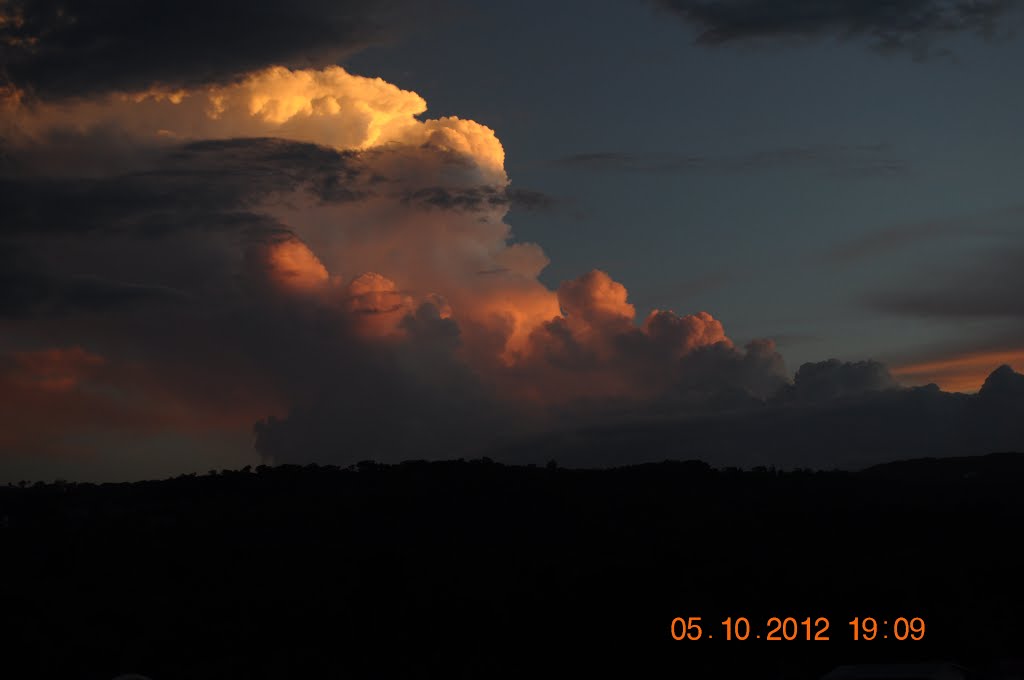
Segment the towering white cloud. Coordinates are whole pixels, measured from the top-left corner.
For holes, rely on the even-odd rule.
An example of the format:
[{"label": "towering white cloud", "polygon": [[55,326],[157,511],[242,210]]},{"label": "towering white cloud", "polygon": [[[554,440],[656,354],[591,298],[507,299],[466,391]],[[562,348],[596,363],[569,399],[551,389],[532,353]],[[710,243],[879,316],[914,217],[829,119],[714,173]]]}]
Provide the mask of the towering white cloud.
[{"label": "towering white cloud", "polygon": [[[597,269],[550,290],[537,279],[549,261],[537,244],[515,242],[508,222],[509,190],[502,145],[490,127],[460,118],[423,119],[427,105],[418,94],[335,67],[300,70],[272,67],[224,84],[109,94],[91,99],[30,101],[13,91],[4,99],[7,145],[15,160],[75,196],[83,211],[49,213],[35,204],[17,214],[44,224],[75,224],[91,211],[86,232],[97,235],[72,251],[41,241],[37,248],[52,265],[129,282],[141,308],[160,306],[159,320],[132,324],[137,311],[88,320],[82,327],[91,347],[115,365],[127,347],[148,367],[146,386],[135,386],[128,377],[125,390],[160,389],[163,403],[204,402],[241,372],[257,372],[251,408],[287,403],[286,410],[252,412],[252,421],[275,415],[259,427],[261,451],[283,456],[342,440],[358,441],[365,455],[407,455],[428,440],[452,449],[485,443],[506,428],[518,433],[551,425],[551,407],[630,400],[642,404],[697,387],[684,379],[688,370],[700,373],[699,390],[716,389],[716,377],[727,376],[730,389],[776,382],[780,369],[773,348],[746,364],[715,317],[656,310],[638,318],[625,286]],[[169,320],[177,329],[175,342],[155,330]],[[171,291],[178,307],[156,302],[156,291]],[[710,347],[715,352],[686,366],[682,360]],[[124,288],[106,285],[103,296],[115,299]]]}]

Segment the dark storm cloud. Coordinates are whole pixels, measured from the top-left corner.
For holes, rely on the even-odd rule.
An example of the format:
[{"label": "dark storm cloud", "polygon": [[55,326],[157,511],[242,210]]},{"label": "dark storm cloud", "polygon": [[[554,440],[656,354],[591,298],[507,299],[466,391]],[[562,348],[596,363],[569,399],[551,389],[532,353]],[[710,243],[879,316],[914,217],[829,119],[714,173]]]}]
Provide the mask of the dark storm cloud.
[{"label": "dark storm cloud", "polygon": [[179,177],[187,183],[215,179],[214,186],[227,188],[229,196],[262,196],[275,193],[289,193],[303,188],[322,202],[344,202],[360,200],[368,195],[367,185],[370,181],[356,151],[337,151],[328,147],[273,138],[252,138],[205,141],[184,145],[168,156],[166,164],[151,176],[160,183]]},{"label": "dark storm cloud", "polygon": [[429,208],[475,211],[485,210],[490,207],[508,205],[534,211],[551,209],[555,203],[554,199],[546,194],[534,190],[491,186],[465,187],[467,188],[434,186],[421,188],[406,192],[402,197],[403,202]]},{"label": "dark storm cloud", "polygon": [[933,456],[974,455],[997,451],[1019,450],[1024,443],[1024,377],[1005,366],[993,372],[978,395],[944,393],[933,385],[918,388],[873,390],[805,403],[791,403],[783,394],[760,404],[672,418],[611,421],[582,428],[567,428],[560,433],[547,433],[499,448],[498,457],[540,463],[553,459],[564,465],[593,466],[619,465],[675,459],[702,459],[715,465],[799,467],[817,469],[858,469],[889,460]]},{"label": "dark storm cloud", "polygon": [[699,43],[715,45],[754,39],[814,38],[832,36],[843,39],[864,38],[881,51],[911,51],[921,56],[927,54],[933,40],[944,35],[973,32],[987,37],[995,32],[1000,21],[1021,4],[1015,0],[657,0],[659,5],[674,13],[697,29]]},{"label": "dark storm cloud", "polygon": [[229,187],[222,187],[225,193],[207,183],[187,181],[182,177],[162,187],[153,174],[99,180],[58,180],[36,179],[0,180],[0,198],[4,199],[8,218],[0,229],[4,236],[27,234],[37,237],[47,234],[106,232],[130,232],[135,235],[158,235],[168,231],[195,228],[222,228],[241,221],[248,223],[262,218],[258,215],[241,211],[229,212],[244,196],[228,194]]},{"label": "dark storm cloud", "polygon": [[[365,458],[391,460],[487,454],[502,461],[543,463],[553,459],[564,465],[591,467],[673,459],[702,459],[718,465],[830,468],[858,468],[893,459],[923,456],[968,455],[1024,447],[1024,377],[1005,367],[995,370],[978,395],[944,393],[936,386],[902,389],[882,364],[872,361],[842,362],[835,359],[801,366],[791,384],[784,379],[781,358],[767,341],[754,342],[742,352],[721,344],[699,348],[680,359],[676,379],[662,392],[650,398],[578,399],[541,411],[526,405],[511,405],[466,372],[453,353],[459,340],[455,323],[439,329],[437,316],[431,313],[421,331],[434,339],[414,346],[432,348],[415,363],[422,368],[394,383],[383,370],[383,391],[335,388],[325,395],[294,409],[287,418],[262,421],[256,428],[259,451],[275,462],[329,462],[347,464]],[[618,344],[616,366],[661,367],[639,343],[635,333],[625,333]],[[564,347],[551,361],[571,364],[582,381],[597,368],[579,347]],[[424,410],[419,398],[440,398]]]},{"label": "dark storm cloud", "polygon": [[898,384],[884,365],[876,361],[841,362],[835,359],[822,362],[808,363],[801,366],[795,375],[793,385],[779,396],[788,400],[814,403],[898,388]]},{"label": "dark storm cloud", "polygon": [[1009,366],[1003,365],[990,375],[979,395],[981,401],[1001,410],[1007,409],[1021,412],[1024,405],[1024,375],[1016,373]]},{"label": "dark storm cloud", "polygon": [[177,0],[91,2],[87,0],[11,0],[0,5],[0,75],[16,86],[44,97],[78,96],[113,90],[129,91],[143,89],[155,83],[177,86],[228,80],[242,73],[273,64],[300,67],[327,65],[358,48],[386,39],[390,29],[400,17],[399,2],[388,0],[229,0],[225,1]]},{"label": "dark storm cloud", "polygon": [[797,405],[814,406],[899,389],[899,385],[883,364],[873,361],[844,362],[837,359],[806,363],[800,366],[791,382],[787,379],[783,360],[772,341],[756,340],[749,344],[743,353],[719,344],[701,348],[681,358],[681,370],[672,395],[688,397],[688,410],[707,411],[709,403],[712,411],[763,407],[773,405]]},{"label": "dark storm cloud", "polygon": [[311,144],[259,138],[190,143],[165,150],[134,172],[99,178],[26,176],[16,173],[20,160],[0,176],[0,202],[4,205],[5,219],[0,229],[0,235],[32,235],[122,231],[138,235],[156,235],[181,229],[231,229],[275,226],[274,221],[254,209],[269,196],[303,190],[320,202],[345,202],[363,199],[369,191],[358,158],[351,152],[341,152]]},{"label": "dark storm cloud", "polygon": [[[287,227],[263,211],[263,203],[277,195],[294,197],[297,191],[318,204],[358,201],[366,196],[363,168],[354,154],[303,143],[272,139],[234,139],[170,146],[142,159],[143,169],[108,177],[41,177],[8,172],[0,177],[0,202],[5,208],[0,230],[0,318],[27,321],[103,313],[105,326],[117,329],[130,328],[140,314],[177,314],[189,309],[215,315],[217,307],[229,303],[217,300],[238,283],[232,278],[237,268],[224,249],[249,247],[292,236]],[[133,330],[118,330],[125,338],[133,337]]]},{"label": "dark storm cloud", "polygon": [[455,354],[461,342],[459,326],[452,320],[441,318],[433,304],[423,304],[402,323],[409,336],[398,348],[353,343],[316,349],[324,340],[322,329],[294,325],[287,343],[290,357],[310,363],[309,370],[286,418],[265,418],[254,425],[256,450],[275,463],[318,461],[349,464],[368,459],[393,462],[415,458],[446,458],[475,455],[489,442],[522,428],[509,406],[483,384]]},{"label": "dark storm cloud", "polygon": [[595,171],[654,173],[660,174],[721,173],[742,173],[784,168],[806,168],[815,169],[840,177],[855,178],[906,174],[910,169],[907,161],[889,156],[887,147],[880,145],[862,145],[858,146],[828,146],[775,149],[728,156],[723,156],[666,152],[626,152],[610,151],[580,153],[556,159],[552,164],[559,167],[584,169]]},{"label": "dark storm cloud", "polygon": [[182,302],[187,301],[188,296],[182,292],[168,287],[129,283],[102,279],[97,277],[70,277],[50,276],[36,272],[16,271],[0,272],[0,317],[25,318],[58,315],[76,311],[99,311],[134,305]]},{"label": "dark storm cloud", "polygon": [[771,340],[755,340],[748,344],[743,352],[719,344],[698,348],[680,359],[679,377],[674,387],[675,396],[689,397],[691,406],[706,400],[718,409],[731,402],[748,405],[775,394],[787,384],[784,361]]}]

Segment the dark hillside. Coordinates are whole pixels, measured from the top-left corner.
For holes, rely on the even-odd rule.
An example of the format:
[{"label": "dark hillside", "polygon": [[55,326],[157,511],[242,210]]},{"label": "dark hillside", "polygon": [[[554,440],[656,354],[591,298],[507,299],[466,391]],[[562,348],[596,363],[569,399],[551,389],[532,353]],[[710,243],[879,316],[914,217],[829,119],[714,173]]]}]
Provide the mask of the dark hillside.
[{"label": "dark hillside", "polygon": [[[155,678],[442,677],[481,678],[626,673],[621,677],[815,678],[837,665],[850,663],[943,660],[983,669],[1024,649],[1023,455],[999,454],[980,458],[906,461],[855,473],[715,470],[700,462],[668,462],[598,471],[502,465],[485,460],[357,466],[351,469],[285,466],[127,484],[42,484],[0,488],[0,566],[5,677],[110,678],[129,671]],[[770,618],[829,618],[829,640],[766,640]],[[669,631],[673,617],[702,617],[702,640],[673,641]],[[894,640],[893,621],[921,618],[927,627],[922,640]],[[750,619],[750,639],[724,641],[726,617]],[[852,641],[852,618],[877,618],[877,639]]]}]

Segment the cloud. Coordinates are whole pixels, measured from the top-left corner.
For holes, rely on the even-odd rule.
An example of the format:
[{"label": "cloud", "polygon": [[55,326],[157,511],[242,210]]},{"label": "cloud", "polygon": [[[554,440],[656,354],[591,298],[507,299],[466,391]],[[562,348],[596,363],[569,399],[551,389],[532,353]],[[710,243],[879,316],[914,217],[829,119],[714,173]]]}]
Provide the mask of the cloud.
[{"label": "cloud", "polygon": [[814,403],[860,396],[874,392],[897,389],[899,385],[884,365],[876,361],[841,362],[835,358],[824,362],[808,363],[801,366],[795,375],[793,385],[782,394],[783,398],[795,401]]},{"label": "cloud", "polygon": [[410,192],[402,197],[403,201],[429,208],[433,207],[450,210],[455,209],[459,210],[476,211],[496,206],[514,206],[533,211],[550,210],[556,202],[553,198],[541,192],[532,190],[507,187],[486,186],[459,189],[440,187],[423,187]]},{"label": "cloud", "polygon": [[[402,459],[469,456],[510,429],[519,429],[508,405],[487,388],[458,354],[461,343],[459,326],[453,319],[443,317],[435,306],[426,302],[402,319],[402,334],[389,344],[354,344],[326,354],[321,347],[315,355],[317,377],[304,379],[300,392],[293,398],[286,416],[261,419],[255,426],[256,448],[264,456],[276,462],[316,460],[349,463],[365,459],[397,461]],[[304,338],[302,344],[313,343],[312,338]]]},{"label": "cloud", "polygon": [[294,293],[312,293],[323,289],[329,282],[330,276],[322,263],[306,244],[287,231],[276,234],[272,234],[268,240],[251,244],[245,254],[247,271],[257,280],[262,278],[272,289],[277,288]]},{"label": "cloud", "polygon": [[893,374],[902,381],[908,384],[935,383],[945,390],[952,392],[976,392],[980,390],[992,371],[993,366],[1005,365],[1018,367],[1024,370],[1024,348],[1016,349],[994,349],[957,352],[929,360],[906,363],[894,367]]},{"label": "cloud", "polygon": [[911,51],[917,56],[925,56],[935,50],[932,46],[936,39],[959,33],[973,33],[988,38],[1019,4],[1013,0],[977,0],[970,2],[952,2],[948,0],[837,0],[829,2],[809,0],[658,0],[658,5],[696,27],[698,43],[714,45],[757,39],[821,38],[829,36],[841,39],[863,39],[882,52]]},{"label": "cloud", "polygon": [[[81,448],[96,456],[127,456],[126,449],[176,433],[188,434],[198,450],[209,451],[212,438],[253,428],[256,452],[275,462],[337,462],[474,455],[532,436],[657,417],[667,422],[708,424],[685,441],[708,444],[719,431],[725,458],[751,442],[738,433],[779,436],[772,421],[795,423],[826,444],[834,434],[808,415],[837,412],[854,426],[881,434],[872,406],[849,414],[850,403],[931,399],[898,388],[878,364],[829,362],[803,367],[790,382],[783,358],[769,339],[737,347],[712,313],[638,309],[626,286],[604,271],[592,269],[551,289],[538,280],[549,260],[539,245],[514,241],[506,216],[517,200],[544,203],[538,196],[512,188],[504,169],[504,150],[493,129],[458,117],[422,118],[426,105],[417,94],[336,68],[253,71],[230,82],[102,95],[57,103],[8,98],[7,164],[0,170],[0,194],[6,203],[0,250],[7,262],[0,327],[7,346],[8,413],[32,426],[10,431],[2,449],[37,453],[40,465]],[[901,434],[885,450],[907,441]]]},{"label": "cloud", "polygon": [[60,315],[76,309],[102,310],[123,306],[182,302],[185,297],[180,291],[167,287],[132,283],[91,275],[72,276],[42,272],[23,249],[0,243],[0,317],[26,317]]},{"label": "cloud", "polygon": [[1000,251],[990,253],[972,266],[955,265],[920,277],[930,282],[942,282],[925,284],[912,283],[899,290],[874,293],[868,297],[868,304],[874,308],[898,315],[951,319],[980,318],[1024,320],[1024,300],[1019,293],[1024,283],[1024,250],[1013,245]]},{"label": "cloud", "polygon": [[[629,302],[627,289],[603,271],[595,270],[559,286],[558,301],[561,313],[535,327],[507,370],[496,373],[503,393],[518,395],[520,399],[549,407],[577,403],[600,405],[631,403],[629,407],[664,408],[670,403],[680,407],[686,400],[697,404],[716,393],[741,393],[746,397],[759,398],[783,383],[784,365],[770,342],[754,342],[744,350],[735,349],[721,322],[705,311],[681,316],[669,310],[653,310],[637,325],[635,307]],[[587,418],[575,404],[570,406],[574,419]]]},{"label": "cloud", "polygon": [[557,205],[558,201],[555,197],[540,191],[529,189],[511,187],[506,190],[506,195],[510,203],[513,207],[517,207],[531,211],[542,211],[551,210]]},{"label": "cloud", "polygon": [[[601,466],[653,462],[669,459],[701,459],[722,466],[776,466],[781,468],[858,469],[897,459],[981,454],[994,451],[1018,450],[1024,440],[1024,377],[1006,367],[995,370],[978,395],[950,394],[933,385],[907,389],[872,390],[830,399],[794,404],[785,393],[761,403],[730,403],[728,407],[668,416],[648,412],[557,432],[547,432],[499,447],[494,455],[510,460],[540,463],[553,459],[564,465]],[[828,373],[838,377],[844,370]]]},{"label": "cloud", "polygon": [[921,319],[949,326],[961,338],[958,342],[918,349],[914,356],[898,356],[894,362],[894,372],[902,381],[911,383],[934,382],[946,390],[976,392],[994,367],[1003,363],[1021,367],[1021,349],[1024,345],[1024,305],[1018,292],[1024,284],[1024,253],[1017,239],[1008,239],[999,250],[983,249],[972,257],[961,253],[955,262],[935,263],[911,274],[886,290],[878,290],[864,297],[868,308],[899,317]]},{"label": "cloud", "polygon": [[742,351],[724,342],[702,344],[682,356],[672,395],[682,402],[684,412],[703,411],[755,406],[776,395],[790,382],[784,361],[773,340],[759,339],[747,344]]},{"label": "cloud", "polygon": [[192,0],[137,3],[124,0],[98,3],[81,0],[10,0],[0,5],[0,58],[5,67],[0,74],[15,86],[46,98],[93,95],[113,91],[137,91],[159,84],[174,88],[232,81],[236,76],[270,66],[323,67],[360,48],[389,39],[406,25],[403,19],[414,8],[405,3],[377,0],[258,0],[254,3],[231,0],[214,4]]},{"label": "cloud", "polygon": [[[0,449],[5,455],[24,454],[52,455],[59,450],[69,430],[75,430],[79,436],[92,429],[108,426],[128,426],[137,419],[130,408],[121,408],[116,399],[107,398],[101,390],[93,390],[105,382],[107,360],[78,346],[62,348],[48,348],[0,353],[0,404],[8,414],[16,414],[0,432]],[[62,427],[53,428],[54,413],[58,411]]]},{"label": "cloud", "polygon": [[615,281],[604,271],[594,270],[574,280],[563,283],[558,292],[559,303],[570,323],[575,324],[582,328],[598,330],[604,327],[617,327],[625,323],[631,323],[635,313],[635,308],[627,302],[627,291],[623,285]]},{"label": "cloud", "polygon": [[[241,390],[229,401],[217,401],[225,392],[209,397],[198,392],[187,394],[172,388],[165,370],[155,370],[130,358],[102,356],[75,344],[0,351],[0,406],[10,417],[0,433],[0,468],[25,466],[25,461],[34,461],[35,475],[50,477],[60,476],[60,465],[75,467],[90,465],[102,467],[104,458],[112,454],[131,458],[132,446],[144,451],[162,438],[175,437],[187,444],[200,445],[213,434],[248,427],[255,398]],[[145,461],[135,461],[136,469],[146,470]],[[182,459],[189,458],[187,449],[180,452]],[[116,449],[128,444],[129,451]],[[256,408],[268,408],[266,401]]]},{"label": "cloud", "polygon": [[[396,456],[435,440],[456,448],[471,442],[470,430],[491,436],[516,419],[494,423],[496,397],[476,372],[499,364],[513,342],[558,313],[556,296],[535,279],[548,260],[533,244],[511,244],[503,217],[518,194],[538,204],[537,194],[508,191],[501,145],[488,127],[455,118],[418,120],[425,106],[418,95],[332,68],[314,72],[276,69],[254,73],[232,85],[203,86],[183,93],[142,92],[48,105],[9,98],[7,161],[0,183],[9,211],[0,238],[18,267],[4,272],[18,287],[4,289],[5,332],[31,347],[57,335],[109,357],[132,356],[136,378],[129,382],[138,407],[175,413],[184,432],[231,404],[251,422],[261,421],[260,450],[280,455],[341,455],[335,438],[305,452],[293,448],[298,424],[323,417],[323,430],[361,443],[359,455]],[[430,212],[402,200],[405,196],[465,195],[481,187],[497,199],[467,213],[443,202]],[[60,441],[74,440],[83,423],[56,413],[47,425]],[[166,290],[181,294],[181,304],[168,305],[155,298]],[[118,137],[131,139],[129,154],[108,141]]]},{"label": "cloud", "polygon": [[606,151],[579,153],[559,158],[551,162],[556,167],[583,169],[592,171],[654,173],[658,174],[725,173],[739,173],[765,171],[780,168],[803,168],[821,171],[833,176],[847,178],[863,178],[877,176],[905,175],[911,170],[908,161],[889,156],[887,147],[880,145],[822,146],[785,148],[730,155],[687,154],[674,152],[632,152]]},{"label": "cloud", "polygon": [[1008,365],[1003,364],[987,377],[979,393],[979,398],[984,402],[989,402],[999,408],[1009,409],[1019,412],[1024,412],[1024,375],[1016,372]]},{"label": "cloud", "polygon": [[1024,214],[1024,206],[1014,205],[1002,209],[989,211],[981,214],[900,224],[866,234],[829,249],[819,258],[828,263],[842,264],[859,261],[907,248],[923,242],[933,241],[938,238],[978,238],[1005,237],[1014,233],[1018,222]]},{"label": "cloud", "polygon": [[79,100],[52,102],[30,102],[18,92],[0,93],[0,109],[4,114],[3,139],[15,158],[22,147],[36,148],[57,137],[90,137],[98,134],[122,139],[133,145],[162,146],[188,141],[248,137],[273,137],[346,150],[360,150],[392,144],[433,149],[457,162],[469,157],[488,184],[505,185],[504,151],[493,130],[475,122],[454,117],[420,120],[416,117],[427,109],[422,97],[379,79],[352,75],[340,67],[297,70],[276,66],[248,74],[236,82],[173,90],[162,87]]},{"label": "cloud", "polygon": [[387,314],[408,310],[411,306],[411,297],[401,294],[393,281],[379,274],[372,272],[367,272],[356,277],[347,284],[346,289],[351,311],[356,314],[370,314],[374,315]]},{"label": "cloud", "polygon": [[33,166],[44,159],[48,143],[31,152],[40,158],[0,173],[0,195],[9,218],[0,227],[0,234],[11,236],[31,234],[55,237],[98,232],[156,236],[173,231],[231,229],[260,224],[268,229],[275,225],[261,210],[268,201],[301,193],[323,204],[363,200],[371,191],[369,171],[356,154],[299,142],[275,139],[258,138],[189,143],[167,147],[134,161],[132,170],[98,177],[40,175],[33,172]]}]

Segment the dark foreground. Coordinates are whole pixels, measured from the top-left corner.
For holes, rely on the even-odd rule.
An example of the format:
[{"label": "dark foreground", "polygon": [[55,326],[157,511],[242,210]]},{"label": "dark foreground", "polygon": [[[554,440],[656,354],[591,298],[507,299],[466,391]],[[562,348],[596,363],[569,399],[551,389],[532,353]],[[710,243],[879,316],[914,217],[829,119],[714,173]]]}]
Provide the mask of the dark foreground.
[{"label": "dark foreground", "polygon": [[[1012,656],[1024,656],[1024,456],[1007,454],[980,458],[900,463],[858,473],[795,473],[715,471],[700,463],[668,463],[602,471],[504,466],[487,461],[362,465],[355,469],[281,467],[131,484],[58,484],[0,488],[0,619],[4,628],[0,677],[109,678],[133,671],[157,680],[185,678],[419,678],[574,677],[701,678],[816,678],[838,664],[941,660],[989,671]],[[701,617],[701,639],[674,641],[669,630],[674,617]],[[771,617],[799,621],[797,640],[767,641]],[[925,622],[924,639],[895,640],[898,618]],[[852,618],[876,618],[877,639],[853,641]],[[724,619],[748,618],[750,637],[725,641]],[[828,618],[827,640],[804,641],[808,616],[815,634]]]}]

